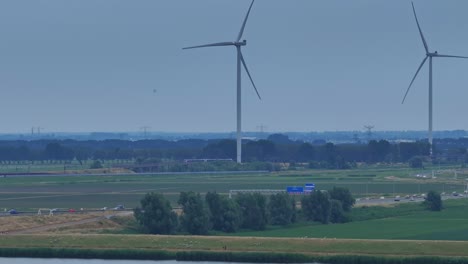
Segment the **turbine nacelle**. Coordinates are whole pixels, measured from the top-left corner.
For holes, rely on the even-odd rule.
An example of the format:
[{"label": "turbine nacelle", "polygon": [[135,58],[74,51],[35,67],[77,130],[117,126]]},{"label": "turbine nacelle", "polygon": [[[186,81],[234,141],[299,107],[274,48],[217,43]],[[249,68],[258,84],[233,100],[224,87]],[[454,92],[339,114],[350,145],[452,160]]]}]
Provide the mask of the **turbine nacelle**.
[{"label": "turbine nacelle", "polygon": [[234,42],[234,45],[237,46],[246,46],[247,42],[248,41],[244,40],[240,42]]}]

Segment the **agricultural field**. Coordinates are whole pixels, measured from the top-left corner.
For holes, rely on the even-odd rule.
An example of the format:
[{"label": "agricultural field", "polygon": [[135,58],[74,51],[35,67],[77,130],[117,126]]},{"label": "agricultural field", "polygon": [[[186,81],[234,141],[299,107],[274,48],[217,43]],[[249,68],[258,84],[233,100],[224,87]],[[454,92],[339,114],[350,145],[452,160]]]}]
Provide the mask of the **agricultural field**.
[{"label": "agricultural field", "polygon": [[450,241],[404,241],[370,240],[319,239],[301,238],[277,238],[227,237],[178,236],[150,235],[63,235],[49,234],[47,235],[26,235],[6,236],[0,240],[0,248],[46,248],[69,249],[106,249],[127,250],[131,249],[154,250],[183,251],[197,251],[220,252],[226,247],[228,252],[240,252],[293,253],[309,255],[357,255],[380,256],[447,256],[451,257],[462,256],[468,256],[467,246],[468,242]]},{"label": "agricultural field", "polygon": [[[0,161],[0,175],[3,173],[60,173],[71,173],[83,171],[91,171],[90,167],[93,162],[92,160],[84,160],[80,162],[76,160],[69,161],[53,160],[49,160],[45,161]],[[126,164],[134,163],[134,160],[105,160],[101,162],[103,169],[110,170],[113,166],[125,163]]]},{"label": "agricultural field", "polygon": [[[76,175],[62,176],[0,177],[0,211],[11,208],[34,211],[40,208],[76,208],[95,209],[105,207],[113,207],[118,204],[123,204],[128,208],[132,208],[138,205],[144,194],[148,192],[162,192],[176,206],[177,197],[181,191],[192,191],[204,193],[208,191],[216,191],[223,194],[228,194],[229,190],[248,189],[274,189],[283,190],[288,186],[302,186],[306,183],[315,183],[318,189],[330,189],[334,186],[347,187],[357,197],[372,197],[402,195],[418,193],[424,193],[430,190],[450,193],[454,191],[461,193],[465,190],[468,176],[468,171],[458,169],[455,179],[453,167],[434,168],[436,178],[432,178],[432,168],[428,168],[424,171],[410,169],[405,166],[373,166],[351,170],[307,170],[237,174],[233,173],[213,174],[156,174],[152,175],[128,174],[93,176],[82,176]],[[425,175],[426,177],[416,177],[416,175]]]},{"label": "agricultural field", "polygon": [[[368,215],[372,219],[340,224],[332,224],[328,225],[314,224],[285,228],[280,228],[257,232],[240,232],[235,234],[235,236],[260,237],[294,237],[354,239],[429,240],[459,240],[468,241],[468,199],[459,199],[457,200],[449,200],[444,202],[445,209],[440,212],[426,211],[419,203],[398,205],[401,207],[394,210],[390,208],[378,208]],[[368,208],[355,208],[353,214],[356,216],[365,215]]]}]

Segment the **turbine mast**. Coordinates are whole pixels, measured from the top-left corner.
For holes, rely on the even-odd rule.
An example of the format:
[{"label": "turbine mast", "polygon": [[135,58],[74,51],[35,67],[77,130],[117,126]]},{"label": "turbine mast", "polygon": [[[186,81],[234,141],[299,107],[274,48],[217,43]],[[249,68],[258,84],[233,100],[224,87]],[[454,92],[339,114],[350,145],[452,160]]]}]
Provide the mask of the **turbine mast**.
[{"label": "turbine mast", "polygon": [[242,131],[241,126],[242,124],[241,119],[242,115],[241,102],[242,97],[241,96],[242,92],[241,91],[241,47],[237,45],[236,47],[237,53],[237,163],[242,163]]},{"label": "turbine mast", "polygon": [[429,132],[428,139],[430,146],[430,157],[432,157],[433,153],[433,99],[432,70],[432,56],[430,56],[429,59]]},{"label": "turbine mast", "polygon": [[242,113],[241,102],[242,98],[241,83],[241,69],[243,65],[258,97],[261,101],[261,98],[250,73],[248,69],[244,58],[241,52],[241,46],[246,46],[246,40],[240,41],[243,35],[246,24],[251,10],[255,0],[252,0],[247,13],[244,19],[239,33],[236,41],[232,42],[222,42],[202,45],[187,47],[182,49],[189,49],[210,47],[225,46],[236,46],[237,56],[237,103],[236,101],[237,109],[237,148],[236,159],[237,163],[242,163]]}]

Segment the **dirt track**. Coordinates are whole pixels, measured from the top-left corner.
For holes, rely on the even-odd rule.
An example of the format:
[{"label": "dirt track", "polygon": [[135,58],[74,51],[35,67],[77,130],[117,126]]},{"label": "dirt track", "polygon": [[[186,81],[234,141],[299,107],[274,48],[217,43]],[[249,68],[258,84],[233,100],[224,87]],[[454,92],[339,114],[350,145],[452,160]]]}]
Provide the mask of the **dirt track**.
[{"label": "dirt track", "polygon": [[64,222],[58,222],[49,224],[35,225],[37,226],[30,225],[23,228],[20,226],[16,226],[12,229],[8,229],[2,232],[3,235],[15,235],[26,234],[39,233],[50,230],[73,226],[86,224],[96,222],[103,220],[109,219],[115,216],[122,216],[132,214],[132,212],[120,212],[116,213],[97,216],[89,214],[87,218],[85,214],[83,219],[76,220],[70,220],[64,219]]}]

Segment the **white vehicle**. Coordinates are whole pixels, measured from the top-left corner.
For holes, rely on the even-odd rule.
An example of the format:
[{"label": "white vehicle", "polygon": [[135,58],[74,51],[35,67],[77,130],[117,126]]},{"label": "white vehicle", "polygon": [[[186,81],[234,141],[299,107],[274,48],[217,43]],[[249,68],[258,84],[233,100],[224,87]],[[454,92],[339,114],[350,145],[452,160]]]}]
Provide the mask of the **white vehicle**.
[{"label": "white vehicle", "polygon": [[400,196],[396,196],[394,200],[395,201],[400,201]]},{"label": "white vehicle", "polygon": [[114,207],[114,210],[124,210],[125,209],[124,205],[116,205],[118,206]]}]

